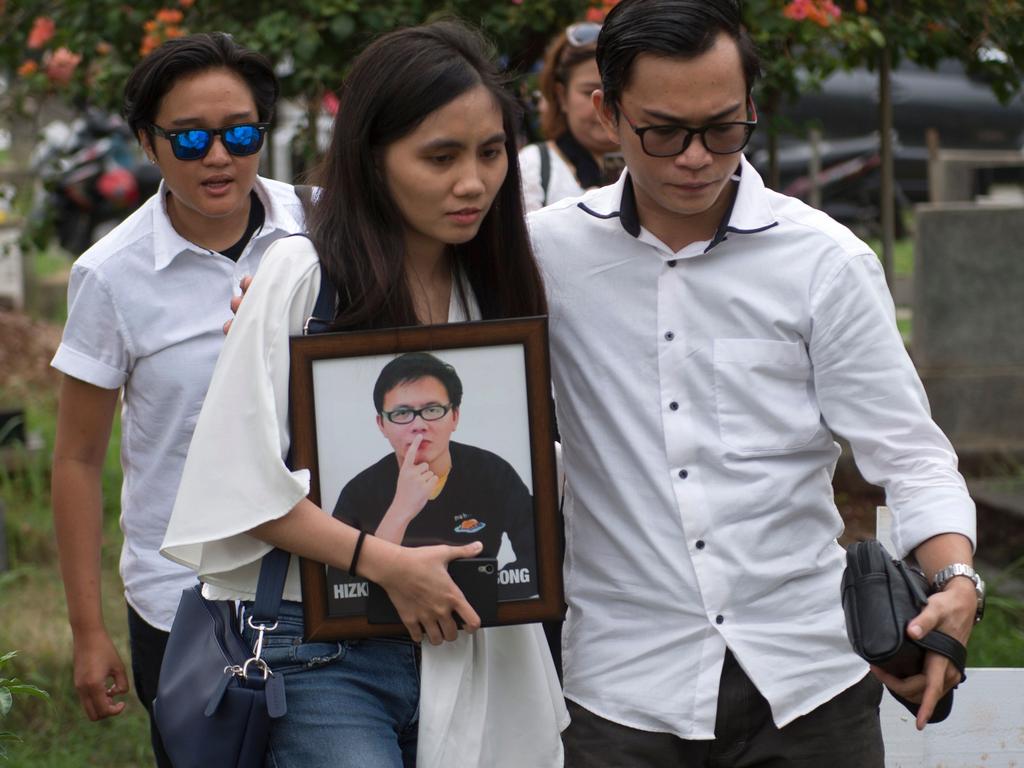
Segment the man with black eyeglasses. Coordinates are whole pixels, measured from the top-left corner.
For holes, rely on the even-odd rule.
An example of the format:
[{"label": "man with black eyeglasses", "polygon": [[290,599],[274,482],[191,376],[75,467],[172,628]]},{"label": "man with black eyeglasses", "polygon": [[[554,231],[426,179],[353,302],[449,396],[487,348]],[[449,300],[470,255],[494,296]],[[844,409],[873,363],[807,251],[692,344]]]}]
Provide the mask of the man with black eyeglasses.
[{"label": "man with black eyeglasses", "polygon": [[[902,681],[870,670],[849,648],[839,597],[844,554],[836,539],[843,529],[829,482],[839,451],[832,434],[848,438],[863,476],[886,489],[899,556],[914,554],[930,578],[954,565],[970,569],[976,520],[952,447],[930,418],[926,398],[896,327],[893,307],[875,254],[847,229],[798,201],[768,190],[741,153],[758,121],[750,93],[760,65],[735,3],[727,0],[623,0],[606,17],[596,52],[603,87],[592,96],[601,121],[620,144],[628,170],[617,183],[530,214],[531,231],[548,290],[552,367],[566,479],[566,593],[569,610],[563,635],[564,685],[573,721],[564,736],[568,766],[631,768],[650,766],[782,766],[882,768],[883,754],[878,712],[882,681],[919,705],[918,728],[927,722],[938,698],[960,678],[947,659],[930,653],[923,674]],[[979,604],[971,578],[949,578],[907,632],[920,635],[936,627],[966,643]]]},{"label": "man with black eyeglasses", "polygon": [[384,539],[414,547],[441,543],[459,545],[481,540],[484,546],[481,556],[498,558],[499,600],[526,599],[537,595],[532,496],[514,468],[504,458],[484,449],[451,440],[459,422],[463,385],[454,367],[427,352],[413,352],[400,355],[383,367],[372,392],[378,428],[394,451],[354,477],[343,487],[334,510],[334,516]]}]

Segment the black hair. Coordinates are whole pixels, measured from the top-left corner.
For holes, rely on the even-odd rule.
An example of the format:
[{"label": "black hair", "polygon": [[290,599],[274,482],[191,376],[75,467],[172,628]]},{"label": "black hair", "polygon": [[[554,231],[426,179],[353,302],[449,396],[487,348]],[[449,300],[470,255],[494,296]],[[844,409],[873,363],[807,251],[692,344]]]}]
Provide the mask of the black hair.
[{"label": "black hair", "polygon": [[436,378],[444,386],[453,409],[458,409],[461,404],[463,393],[462,383],[453,366],[426,352],[413,352],[400,355],[388,363],[381,371],[375,384],[373,392],[374,405],[378,414],[383,414],[383,404],[386,394],[401,384],[411,383],[429,377]]},{"label": "black hair", "polygon": [[194,34],[167,40],[150,53],[133,70],[126,81],[122,109],[122,115],[138,139],[141,131],[148,131],[155,118],[163,98],[179,80],[207,70],[222,68],[232,71],[244,80],[252,93],[260,122],[267,122],[271,120],[279,92],[279,85],[271,63],[261,54],[237,44],[229,34],[220,32]]},{"label": "black hair", "polygon": [[737,43],[748,96],[760,72],[760,62],[756,47],[742,24],[741,8],[738,0],[622,0],[606,17],[598,39],[596,56],[601,77],[604,101],[617,116],[622,91],[627,87],[635,59],[642,54],[689,59],[702,55],[711,49],[720,34],[724,33]]},{"label": "black hair", "polygon": [[[457,21],[441,21],[422,26],[400,29],[378,38],[357,57],[340,92],[339,107],[328,152],[314,177],[323,189],[309,221],[309,230],[327,274],[340,293],[334,329],[384,328],[419,324],[405,276],[405,229],[403,218],[387,187],[382,166],[385,147],[414,131],[427,116],[480,84],[492,94],[502,113],[508,172],[474,239],[451,248],[454,265],[467,277],[484,319],[545,314],[546,306],[539,270],[532,254],[524,217],[516,142],[520,108],[499,73],[479,32]],[[452,290],[462,291],[457,280]]]}]

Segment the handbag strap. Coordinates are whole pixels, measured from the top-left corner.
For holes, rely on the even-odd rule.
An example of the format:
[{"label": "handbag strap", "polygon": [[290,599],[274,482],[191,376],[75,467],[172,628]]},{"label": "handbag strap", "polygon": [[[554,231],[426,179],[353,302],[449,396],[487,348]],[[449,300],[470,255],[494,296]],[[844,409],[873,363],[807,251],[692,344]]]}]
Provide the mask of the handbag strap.
[{"label": "handbag strap", "polygon": [[949,635],[937,630],[933,630],[915,642],[926,650],[938,653],[950,659],[961,674],[962,678],[966,679],[965,671],[967,659],[967,648],[957,640]]},{"label": "handbag strap", "polygon": [[290,553],[280,548],[275,548],[265,555],[262,560],[254,603],[250,613],[250,619],[255,624],[273,625],[277,620],[290,561]]}]

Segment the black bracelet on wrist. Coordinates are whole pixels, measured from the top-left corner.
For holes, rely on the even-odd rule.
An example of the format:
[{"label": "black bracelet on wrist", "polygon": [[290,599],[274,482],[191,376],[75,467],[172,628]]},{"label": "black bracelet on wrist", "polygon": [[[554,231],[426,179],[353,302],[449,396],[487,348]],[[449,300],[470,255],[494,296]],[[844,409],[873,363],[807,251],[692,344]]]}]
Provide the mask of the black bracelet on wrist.
[{"label": "black bracelet on wrist", "polygon": [[356,568],[362,546],[367,535],[365,531],[360,530],[354,549],[349,569],[348,570],[349,575],[357,578]]}]

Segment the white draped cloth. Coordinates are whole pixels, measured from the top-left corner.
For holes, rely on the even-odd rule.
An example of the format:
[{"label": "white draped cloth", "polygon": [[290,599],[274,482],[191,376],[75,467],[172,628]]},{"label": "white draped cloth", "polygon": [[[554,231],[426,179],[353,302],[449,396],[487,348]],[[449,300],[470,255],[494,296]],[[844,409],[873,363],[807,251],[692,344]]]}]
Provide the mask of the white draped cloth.
[{"label": "white draped cloth", "polygon": [[[253,599],[260,560],[272,547],[245,532],[263,523],[286,515],[309,491],[309,470],[290,471],[284,461],[289,445],[288,410],[289,336],[300,335],[319,291],[320,273],[316,252],[308,239],[292,236],[269,248],[223,347],[190,447],[179,491],[161,552],[167,557],[197,570],[208,599]],[[535,624],[485,629],[439,646],[423,644],[417,768],[547,768],[563,765],[560,733],[569,719],[541,626]],[[480,312],[466,284],[470,305],[464,309],[454,289],[449,314],[450,323],[480,318]],[[283,598],[301,601],[297,557],[293,559]]]}]

